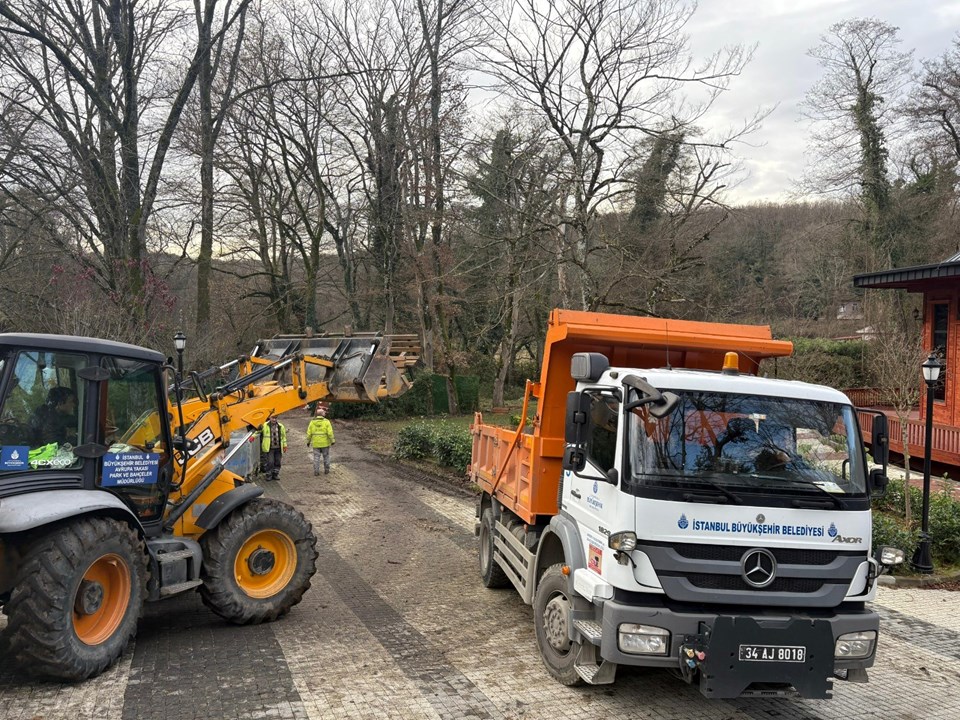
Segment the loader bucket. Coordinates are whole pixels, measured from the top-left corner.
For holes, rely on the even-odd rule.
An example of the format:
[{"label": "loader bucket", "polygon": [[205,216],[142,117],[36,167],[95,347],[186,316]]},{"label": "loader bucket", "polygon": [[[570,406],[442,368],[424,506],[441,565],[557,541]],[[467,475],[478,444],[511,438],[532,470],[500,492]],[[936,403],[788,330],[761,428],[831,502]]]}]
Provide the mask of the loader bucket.
[{"label": "loader bucket", "polygon": [[334,362],[332,369],[311,364],[306,367],[307,382],[327,382],[331,401],[376,402],[385,397],[397,397],[407,390],[410,384],[403,372],[418,359],[417,345],[410,342],[410,336],[396,336],[402,338],[396,350],[392,350],[395,336],[368,334],[347,336],[317,336],[311,337],[283,336],[258,342],[257,356],[278,359],[297,352]]}]

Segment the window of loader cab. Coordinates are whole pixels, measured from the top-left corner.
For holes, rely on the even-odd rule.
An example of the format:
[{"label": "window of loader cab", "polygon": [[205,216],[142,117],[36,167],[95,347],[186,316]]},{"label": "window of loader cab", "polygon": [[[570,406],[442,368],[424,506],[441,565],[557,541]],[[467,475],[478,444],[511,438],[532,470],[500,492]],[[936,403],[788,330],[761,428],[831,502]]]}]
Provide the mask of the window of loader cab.
[{"label": "window of loader cab", "polygon": [[73,454],[73,448],[83,442],[85,385],[76,372],[87,365],[86,356],[68,353],[37,351],[20,351],[4,361],[14,364],[0,408],[0,471],[65,469],[78,466],[81,460]]},{"label": "window of loader cab", "polygon": [[159,379],[159,370],[155,364],[119,358],[104,358],[101,364],[110,374],[108,381],[101,384],[99,427],[99,442],[108,448],[101,470],[100,484],[121,493],[134,504],[138,517],[145,521],[159,517],[163,507],[164,497],[161,485],[161,469],[167,465],[169,454],[165,429],[166,402],[161,403],[162,394]]},{"label": "window of loader cab", "polygon": [[613,468],[615,464],[618,424],[619,426],[619,398],[608,392],[594,391],[586,391],[591,399],[591,431],[587,447],[587,456],[594,465],[605,472]]}]

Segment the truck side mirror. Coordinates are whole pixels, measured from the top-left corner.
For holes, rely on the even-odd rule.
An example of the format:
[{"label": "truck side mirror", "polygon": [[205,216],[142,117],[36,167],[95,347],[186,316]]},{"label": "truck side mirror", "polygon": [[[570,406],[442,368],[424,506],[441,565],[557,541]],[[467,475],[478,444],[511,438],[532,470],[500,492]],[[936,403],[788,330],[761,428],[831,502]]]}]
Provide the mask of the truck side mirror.
[{"label": "truck side mirror", "polygon": [[565,470],[570,470],[574,472],[579,472],[583,470],[586,464],[586,456],[582,449],[578,446],[569,445],[565,448],[561,467]]},{"label": "truck side mirror", "polygon": [[881,497],[885,495],[889,480],[885,473],[885,469],[875,468],[870,471],[869,482],[871,496],[876,497]]},{"label": "truck side mirror", "polygon": [[590,415],[592,399],[588,394],[574,391],[568,393],[567,401],[565,429],[565,444],[578,446],[582,445],[587,434],[587,426],[590,421]]},{"label": "truck side mirror", "polygon": [[889,455],[889,437],[888,420],[885,414],[879,413],[873,416],[871,435],[872,454],[875,463],[880,465],[883,469],[883,474],[886,475]]}]

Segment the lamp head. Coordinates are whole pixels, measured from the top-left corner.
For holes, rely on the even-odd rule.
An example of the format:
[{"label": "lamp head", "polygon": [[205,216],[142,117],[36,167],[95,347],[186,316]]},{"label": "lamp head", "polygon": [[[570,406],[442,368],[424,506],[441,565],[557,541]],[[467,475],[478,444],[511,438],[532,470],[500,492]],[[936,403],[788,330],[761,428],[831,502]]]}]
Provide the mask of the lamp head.
[{"label": "lamp head", "polygon": [[924,379],[928,386],[932,386],[938,381],[942,366],[940,361],[932,351],[922,365],[922,370]]},{"label": "lamp head", "polygon": [[187,337],[180,329],[175,334],[173,339],[175,347],[178,353],[181,353],[185,350]]}]

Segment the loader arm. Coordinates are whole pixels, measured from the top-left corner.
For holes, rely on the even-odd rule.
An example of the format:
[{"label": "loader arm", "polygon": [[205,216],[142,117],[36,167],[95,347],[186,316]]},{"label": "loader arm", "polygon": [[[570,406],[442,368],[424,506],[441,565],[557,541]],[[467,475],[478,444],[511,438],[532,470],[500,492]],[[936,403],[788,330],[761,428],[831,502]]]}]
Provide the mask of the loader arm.
[{"label": "loader arm", "polygon": [[[194,521],[208,504],[225,492],[234,489],[242,479],[222,468],[222,451],[229,451],[230,438],[247,431],[246,442],[255,440],[257,431],[271,415],[279,415],[315,401],[358,402],[370,403],[401,395],[411,386],[404,372],[417,358],[416,346],[406,341],[401,352],[391,353],[392,336],[355,337],[285,338],[259,342],[255,353],[219,367],[236,374],[207,396],[198,388],[198,395],[182,402],[183,422],[182,435],[187,441],[176,452],[175,489],[171,493],[167,511],[168,524],[178,535],[199,536],[203,531]],[[180,420],[174,402],[167,409],[175,424]]]}]

